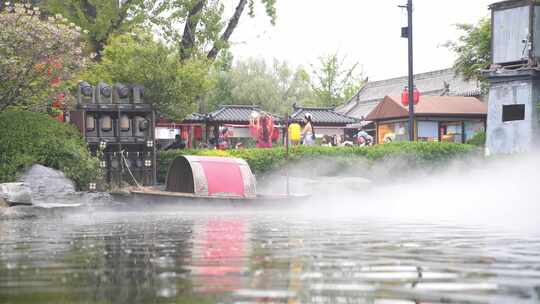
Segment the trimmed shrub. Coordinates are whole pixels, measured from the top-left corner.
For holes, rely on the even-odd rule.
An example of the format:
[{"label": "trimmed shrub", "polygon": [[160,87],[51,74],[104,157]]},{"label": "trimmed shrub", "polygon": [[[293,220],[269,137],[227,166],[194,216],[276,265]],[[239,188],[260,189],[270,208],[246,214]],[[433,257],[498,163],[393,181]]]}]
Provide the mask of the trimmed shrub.
[{"label": "trimmed shrub", "polygon": [[[406,160],[406,166],[413,168],[435,165],[445,163],[450,160],[472,155],[479,151],[475,146],[469,145],[450,143],[416,142],[397,142],[369,147],[333,147],[311,146],[292,146],[289,151],[289,162],[297,162],[301,160],[328,158],[336,159],[344,163],[364,160],[371,164],[374,164],[397,158]],[[169,165],[177,156],[186,155],[235,157],[245,159],[255,174],[266,174],[287,164],[285,157],[285,148],[279,147],[268,149],[211,150],[185,150],[161,151],[158,155],[158,182],[164,183]]]},{"label": "trimmed shrub", "polygon": [[49,167],[63,171],[67,177],[72,179],[79,189],[86,187],[92,181],[100,180],[101,174],[98,159],[91,156],[84,141],[75,127],[52,119],[45,114],[16,110],[7,110],[0,113],[0,182],[9,182],[14,181],[30,166],[37,163]]},{"label": "trimmed shrub", "polygon": [[473,137],[467,141],[467,144],[473,145],[481,147],[484,147],[486,142],[486,133],[484,132],[479,132]]}]

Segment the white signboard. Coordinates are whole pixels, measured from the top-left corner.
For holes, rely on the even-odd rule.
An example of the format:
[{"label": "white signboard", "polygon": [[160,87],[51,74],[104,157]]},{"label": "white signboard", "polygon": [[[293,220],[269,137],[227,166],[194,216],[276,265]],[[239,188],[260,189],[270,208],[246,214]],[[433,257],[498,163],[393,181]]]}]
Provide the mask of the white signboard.
[{"label": "white signboard", "polygon": [[163,127],[156,127],[155,129],[156,139],[174,139],[175,137],[175,135],[180,134],[180,129],[176,129]]}]

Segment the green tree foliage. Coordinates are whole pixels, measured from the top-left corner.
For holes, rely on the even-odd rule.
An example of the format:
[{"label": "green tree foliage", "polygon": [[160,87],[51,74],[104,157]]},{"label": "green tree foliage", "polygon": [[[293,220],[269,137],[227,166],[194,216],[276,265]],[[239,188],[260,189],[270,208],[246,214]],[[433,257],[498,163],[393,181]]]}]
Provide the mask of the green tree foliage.
[{"label": "green tree foliage", "polygon": [[208,72],[208,63],[204,60],[193,59],[185,61],[180,61],[175,50],[160,42],[154,40],[151,34],[142,32],[137,33],[114,36],[104,49],[102,60],[93,66],[83,75],[82,79],[87,79],[94,84],[101,80],[111,83],[140,84],[145,87],[145,99],[155,105],[158,111],[173,119],[182,119],[187,115],[195,110],[197,97],[203,95],[211,87],[207,76]]},{"label": "green tree foliage", "polygon": [[301,67],[297,68],[290,67],[286,62],[275,60],[270,66],[262,59],[249,58],[249,59],[239,61],[231,67],[229,62],[224,70],[222,65],[213,72],[212,76],[217,84],[209,95],[208,99],[209,109],[212,110],[221,104],[234,104],[257,105],[266,110],[278,114],[283,114],[287,111],[291,111],[293,103],[307,103],[312,97],[308,74]]},{"label": "green tree foliage", "polygon": [[[192,0],[164,1],[152,0],[157,3],[153,7],[150,20],[159,27],[164,38],[168,41],[178,46],[180,55],[183,60],[189,59],[194,55],[204,55],[211,61],[215,60],[222,49],[228,48],[230,38],[237,26],[247,6],[249,17],[255,17],[256,0],[236,0],[233,14],[225,19],[225,8],[224,1],[218,0]],[[276,17],[275,0],[259,0],[264,7],[265,12],[270,18],[270,23],[275,24]],[[183,28],[182,32],[178,32],[178,28]]]},{"label": "green tree foliage", "polygon": [[63,171],[67,177],[73,179],[79,188],[86,188],[89,183],[98,181],[101,177],[98,159],[91,156],[88,151],[85,143],[77,129],[70,125],[62,123],[50,118],[46,114],[30,112],[13,109],[9,109],[0,113],[0,159],[0,183],[13,181],[31,165],[37,163]]},{"label": "green tree foliage", "polygon": [[467,141],[467,144],[478,146],[482,147],[485,146],[486,140],[486,133],[484,132],[480,132]]},{"label": "green tree foliage", "polygon": [[[237,0],[234,12],[230,17],[226,18],[224,0],[179,0],[173,1],[151,0],[125,0],[121,1],[103,0],[42,0],[41,3],[46,10],[54,14],[61,14],[65,16],[71,21],[88,31],[92,46],[100,57],[106,42],[111,36],[128,32],[136,27],[142,27],[157,30],[165,40],[176,47],[182,60],[190,59],[194,55],[203,55],[213,61],[221,50],[228,47],[228,42],[247,6],[249,15],[254,18],[255,0]],[[260,0],[267,14],[271,19],[273,25],[276,17],[275,0]]]},{"label": "green tree foliage", "polygon": [[34,110],[46,110],[48,103],[52,100],[53,92],[58,92],[61,88],[51,86],[51,81],[56,79],[64,81],[72,79],[85,64],[83,53],[84,44],[81,40],[80,29],[60,18],[40,18],[41,14],[40,10],[29,5],[16,4],[5,8],[0,14],[0,25],[2,29],[0,33],[0,111],[9,106],[15,105]]},{"label": "green tree foliage", "polygon": [[313,66],[313,79],[312,86],[315,98],[312,103],[313,106],[328,107],[333,107],[345,102],[353,96],[358,91],[365,81],[357,63],[353,64],[350,68],[345,66],[345,57],[341,57],[336,53],[321,57],[317,66]]},{"label": "green tree foliage", "polygon": [[212,111],[218,108],[219,105],[234,104],[234,101],[232,93],[233,89],[233,82],[231,73],[233,66],[233,54],[228,50],[223,50],[214,63],[210,71],[210,78],[212,82],[212,88],[208,94],[204,103],[205,107],[201,110],[204,112]]},{"label": "green tree foliage", "polygon": [[483,77],[480,74],[480,70],[489,67],[491,54],[491,48],[490,44],[491,38],[491,22],[489,18],[484,18],[475,25],[471,24],[457,24],[456,26],[462,33],[457,41],[449,41],[444,45],[456,53],[457,57],[454,63],[455,70],[467,80],[477,80],[484,81]]},{"label": "green tree foliage", "polygon": [[98,57],[100,56],[108,39],[112,35],[128,31],[134,27],[143,24],[146,19],[148,6],[152,4],[142,0],[107,1],[99,0],[41,0],[40,3],[44,10],[53,15],[65,18],[81,27],[88,35],[88,41]]}]

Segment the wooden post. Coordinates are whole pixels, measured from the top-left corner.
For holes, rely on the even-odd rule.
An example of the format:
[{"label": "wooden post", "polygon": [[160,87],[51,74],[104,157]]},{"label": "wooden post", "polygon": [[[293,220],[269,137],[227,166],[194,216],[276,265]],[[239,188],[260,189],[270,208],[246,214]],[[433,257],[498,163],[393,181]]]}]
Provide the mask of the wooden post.
[{"label": "wooden post", "polygon": [[288,171],[289,149],[289,131],[288,133],[289,127],[289,115],[287,112],[285,115],[285,128],[284,132],[285,144],[285,158],[287,163],[285,168],[286,172],[286,195],[289,196],[290,194],[290,184]]}]

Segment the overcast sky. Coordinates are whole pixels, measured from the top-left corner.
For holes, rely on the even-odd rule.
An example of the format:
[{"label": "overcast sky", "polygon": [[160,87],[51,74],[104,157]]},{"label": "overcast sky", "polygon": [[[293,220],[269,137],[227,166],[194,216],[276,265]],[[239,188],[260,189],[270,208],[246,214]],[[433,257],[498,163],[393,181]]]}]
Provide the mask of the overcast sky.
[{"label": "overcast sky", "polygon": [[[405,0],[277,0],[277,26],[271,26],[261,7],[258,7],[258,16],[252,19],[244,15],[232,37],[233,46],[232,50],[236,58],[262,57],[268,60],[275,58],[310,69],[310,64],[316,63],[320,56],[337,51],[342,55],[346,55],[349,63],[358,62],[363,66],[364,73],[372,80],[403,76],[407,74],[407,40],[400,38],[400,28],[406,25],[406,11],[397,6],[406,3]],[[488,5],[498,0],[414,0],[414,15],[415,73],[424,72],[451,67],[455,55],[440,45],[447,41],[456,39],[458,34],[453,25],[457,23],[476,23],[480,18],[489,16]],[[231,14],[237,1],[231,0]]]}]

